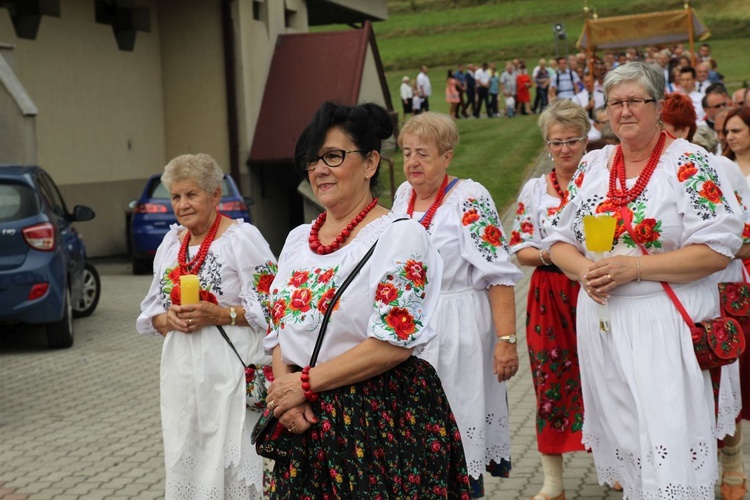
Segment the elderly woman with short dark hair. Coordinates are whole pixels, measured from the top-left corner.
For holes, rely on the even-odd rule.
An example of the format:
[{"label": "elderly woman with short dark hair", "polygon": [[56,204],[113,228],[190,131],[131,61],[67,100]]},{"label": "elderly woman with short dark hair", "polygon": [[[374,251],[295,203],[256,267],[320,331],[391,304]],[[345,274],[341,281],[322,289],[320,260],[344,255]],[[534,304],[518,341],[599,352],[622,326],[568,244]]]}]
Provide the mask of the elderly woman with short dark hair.
[{"label": "elderly woman with short dark hair", "polygon": [[[182,500],[203,498],[260,499],[263,493],[263,461],[250,442],[250,432],[261,414],[246,410],[246,375],[262,385],[264,378],[262,369],[247,373],[242,364],[270,365],[272,359],[262,351],[262,341],[267,331],[268,293],[275,271],[275,259],[266,241],[255,227],[241,220],[231,220],[216,211],[222,195],[223,170],[208,154],[177,156],[165,166],[162,182],[170,192],[172,207],[179,223],[172,226],[157,251],[154,261],[154,276],[149,290],[141,305],[141,312],[136,325],[139,333],[164,336],[161,363],[161,410],[166,473],[165,498]],[[198,276],[200,302],[192,304],[183,303],[182,276]],[[224,329],[236,352],[220,334],[217,324]]]},{"label": "elderly woman with short dark hair", "polygon": [[[603,82],[611,127],[622,143],[618,146],[608,146],[585,155],[570,187],[572,200],[561,211],[544,243],[549,246],[553,262],[582,285],[577,312],[578,351],[586,416],[583,428],[584,445],[592,449],[600,483],[621,483],[627,498],[713,499],[717,468],[714,396],[709,371],[702,371],[696,359],[689,327],[660,283],[668,283],[694,323],[719,315],[715,281],[707,277],[725,268],[740,248],[743,225],[740,208],[728,184],[716,161],[703,149],[663,132],[661,118],[665,84],[662,68],[631,61],[610,71]],[[582,217],[605,213],[617,218],[611,251],[599,260],[587,249]],[[600,322],[600,306],[607,306],[609,322]]]}]

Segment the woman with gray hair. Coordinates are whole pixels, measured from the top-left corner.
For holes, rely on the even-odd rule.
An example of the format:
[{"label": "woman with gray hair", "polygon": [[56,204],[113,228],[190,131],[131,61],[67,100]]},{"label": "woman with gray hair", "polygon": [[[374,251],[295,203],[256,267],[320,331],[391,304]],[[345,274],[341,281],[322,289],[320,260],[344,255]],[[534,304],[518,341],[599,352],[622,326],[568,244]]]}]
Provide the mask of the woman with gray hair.
[{"label": "woman with gray hair", "polygon": [[[610,71],[603,82],[611,127],[622,143],[586,154],[570,186],[571,199],[553,223],[551,233],[543,243],[549,246],[553,262],[582,286],[577,309],[578,351],[586,416],[583,428],[584,445],[592,449],[600,483],[621,483],[627,498],[713,499],[717,468],[714,394],[709,371],[702,371],[697,361],[688,324],[665,289],[671,287],[693,323],[719,316],[715,282],[708,276],[725,268],[740,248],[743,223],[736,197],[723,195],[732,190],[712,156],[699,147],[673,137],[662,130],[661,113],[664,100],[664,77],[660,67],[633,61]],[[612,215],[616,221],[611,251],[598,259],[586,246],[583,217],[600,214]],[[600,321],[600,307],[607,307],[608,321]]]},{"label": "woman with gray hair", "polygon": [[[223,171],[209,154],[181,155],[168,163],[161,180],[170,192],[172,207],[179,223],[172,226],[157,251],[154,261],[154,276],[136,324],[139,333],[164,337],[161,365],[161,408],[166,474],[165,499],[225,498],[234,499],[263,498],[263,461],[250,442],[250,433],[260,414],[246,410],[246,390],[248,383],[258,395],[265,391],[263,366],[271,365],[271,358],[263,352],[262,341],[267,331],[269,286],[275,275],[275,259],[266,241],[255,227],[241,220],[231,220],[216,211],[222,195]],[[193,300],[188,301],[188,281],[193,281]]]},{"label": "woman with gray hair", "polygon": [[526,183],[519,197],[510,240],[511,252],[515,254],[520,264],[533,267],[527,302],[526,338],[537,403],[536,426],[538,449],[541,454],[544,477],[543,489],[531,500],[564,499],[563,474],[563,453],[584,450],[581,431],[584,419],[584,409],[581,391],[576,336],[576,305],[580,287],[578,282],[569,278],[551,261],[549,251],[542,243],[556,215],[568,201],[568,187],[586,149],[590,121],[584,108],[571,100],[557,99],[541,113],[538,123],[553,163],[552,171]]}]

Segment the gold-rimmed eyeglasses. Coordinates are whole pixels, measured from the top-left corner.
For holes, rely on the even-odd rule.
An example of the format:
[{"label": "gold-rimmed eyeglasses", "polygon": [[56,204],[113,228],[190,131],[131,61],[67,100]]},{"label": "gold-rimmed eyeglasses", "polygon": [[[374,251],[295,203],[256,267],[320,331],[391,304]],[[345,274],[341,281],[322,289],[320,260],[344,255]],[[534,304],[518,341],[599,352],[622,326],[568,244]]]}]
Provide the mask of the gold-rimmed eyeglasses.
[{"label": "gold-rimmed eyeglasses", "polygon": [[359,150],[348,150],[334,149],[326,152],[319,156],[315,155],[306,158],[304,165],[305,170],[310,171],[315,169],[319,161],[322,160],[325,165],[329,167],[337,167],[343,164],[347,154],[358,152],[359,153],[369,153],[369,151]]},{"label": "gold-rimmed eyeglasses", "polygon": [[573,148],[583,143],[586,138],[584,137],[580,137],[576,138],[572,138],[565,141],[555,140],[546,141],[548,146],[553,149],[561,149],[565,146],[568,146],[569,148]]}]

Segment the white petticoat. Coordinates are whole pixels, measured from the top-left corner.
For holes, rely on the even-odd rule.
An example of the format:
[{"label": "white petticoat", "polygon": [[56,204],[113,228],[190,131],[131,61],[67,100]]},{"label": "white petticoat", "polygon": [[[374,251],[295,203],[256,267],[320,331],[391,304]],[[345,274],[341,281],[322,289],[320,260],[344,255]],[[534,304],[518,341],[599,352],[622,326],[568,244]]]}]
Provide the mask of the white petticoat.
[{"label": "white petticoat", "polygon": [[[701,371],[696,360],[688,327],[658,282],[634,282],[618,288],[608,303],[611,333],[601,334],[598,329],[598,307],[585,293],[579,296],[577,325],[579,357],[586,415],[584,421],[584,444],[592,449],[600,483],[612,485],[619,480],[628,499],[713,500],[717,471],[715,419],[713,396],[708,372]],[[680,300],[696,321],[715,316],[715,303],[706,299],[714,290],[715,284],[708,279],[684,285],[672,285]]]},{"label": "white petticoat", "polygon": [[[250,432],[261,414],[245,410],[244,368],[214,326],[210,326],[190,335],[170,331],[164,342],[161,365],[161,406],[166,472],[165,498],[179,500],[262,499],[263,477],[263,459],[256,454],[254,446],[250,444]],[[255,344],[262,340],[258,336],[248,334],[248,328],[226,326],[225,330],[240,354],[248,358],[250,352],[261,352]],[[247,363],[269,362],[267,360],[247,359]]]},{"label": "white petticoat", "polygon": [[479,478],[491,460],[500,463],[502,459],[509,461],[511,449],[506,384],[498,382],[493,370],[496,339],[488,296],[485,290],[466,289],[461,291],[442,293],[435,315],[429,324],[438,332],[437,338],[428,344],[419,356],[431,363],[438,373],[460,431],[467,463],[468,474],[473,478]]}]

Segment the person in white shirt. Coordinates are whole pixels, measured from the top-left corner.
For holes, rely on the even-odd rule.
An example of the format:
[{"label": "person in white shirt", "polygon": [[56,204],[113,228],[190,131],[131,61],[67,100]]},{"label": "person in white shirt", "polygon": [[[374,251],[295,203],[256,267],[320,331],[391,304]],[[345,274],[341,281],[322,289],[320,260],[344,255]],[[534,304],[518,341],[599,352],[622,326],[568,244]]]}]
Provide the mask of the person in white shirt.
[{"label": "person in white shirt", "polygon": [[475,118],[479,118],[483,101],[484,103],[488,118],[490,116],[489,97],[489,87],[491,74],[488,68],[489,66],[487,62],[484,62],[481,67],[475,71],[477,103],[473,113]]},{"label": "person in white shirt", "polygon": [[559,57],[557,60],[558,66],[555,77],[551,79],[550,86],[550,100],[556,97],[559,98],[574,99],[580,79],[577,73],[567,68],[567,61],[565,57]]},{"label": "person in white shirt", "polygon": [[417,85],[421,95],[422,99],[421,111],[429,111],[429,98],[432,93],[431,88],[431,84],[428,74],[428,67],[425,65],[423,65],[420,72],[417,77]]},{"label": "person in white shirt", "polygon": [[407,75],[402,78],[402,83],[400,87],[400,93],[403,109],[404,118],[414,110],[412,108],[413,104],[413,91],[410,83],[410,79]]},{"label": "person in white shirt", "polygon": [[705,95],[707,89],[712,83],[709,77],[711,70],[710,63],[706,62],[701,62],[695,66],[696,78],[695,86],[695,90],[703,95]]},{"label": "person in white shirt", "polygon": [[695,69],[689,66],[681,68],[680,73],[680,83],[681,91],[690,97],[696,112],[697,120],[697,124],[699,125],[705,122],[705,113],[702,106],[702,101],[703,95],[695,89],[696,73]]}]

